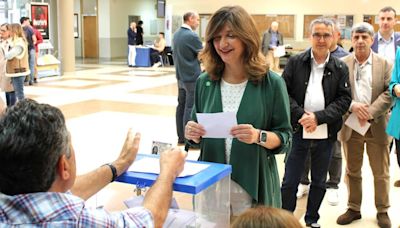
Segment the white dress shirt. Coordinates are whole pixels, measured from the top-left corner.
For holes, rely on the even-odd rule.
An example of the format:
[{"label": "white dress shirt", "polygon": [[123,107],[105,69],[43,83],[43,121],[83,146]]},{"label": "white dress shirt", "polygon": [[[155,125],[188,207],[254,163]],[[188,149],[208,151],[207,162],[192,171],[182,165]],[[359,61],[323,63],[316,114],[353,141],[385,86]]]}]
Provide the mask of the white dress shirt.
[{"label": "white dress shirt", "polygon": [[378,54],[382,55],[384,57],[389,60],[393,63],[395,59],[395,54],[394,35],[394,31],[389,39],[390,40],[385,40],[381,35],[379,31],[377,36],[378,40]]},{"label": "white dress shirt", "polygon": [[354,96],[353,101],[358,102],[369,105],[371,104],[372,90],[372,50],[367,60],[362,64],[361,65],[355,56],[354,67],[354,86],[355,84],[354,92]]},{"label": "white dress shirt", "polygon": [[311,59],[312,57],[311,66],[311,71],[309,80],[306,92],[304,104],[304,108],[306,111],[313,112],[319,111],[325,109],[325,102],[324,93],[323,89],[322,82],[325,66],[329,60],[330,54],[328,54],[326,59],[325,59],[324,63],[320,64],[317,63],[314,58],[312,50],[311,51]]}]

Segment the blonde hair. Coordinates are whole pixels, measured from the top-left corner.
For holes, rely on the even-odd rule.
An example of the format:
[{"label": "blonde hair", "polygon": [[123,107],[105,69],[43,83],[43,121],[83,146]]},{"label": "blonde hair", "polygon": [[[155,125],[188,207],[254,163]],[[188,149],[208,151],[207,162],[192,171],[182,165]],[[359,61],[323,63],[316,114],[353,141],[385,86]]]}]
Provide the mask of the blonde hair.
[{"label": "blonde hair", "polygon": [[213,14],[206,28],[206,44],[204,50],[200,53],[199,57],[202,61],[205,67],[205,69],[209,74],[213,80],[217,80],[221,78],[225,67],[225,64],[217,53],[213,44],[214,37],[221,31],[225,25],[228,25],[236,36],[242,41],[245,47],[243,55],[243,63],[247,74],[250,81],[257,82],[263,78],[269,69],[264,56],[261,52],[260,46],[261,44],[260,36],[256,28],[255,23],[251,16],[240,6],[226,6],[221,8]]},{"label": "blonde hair", "polygon": [[271,228],[301,228],[302,226],[299,221],[295,218],[293,214],[288,211],[282,209],[276,208],[259,206],[261,207],[251,208],[242,213],[239,217],[236,218],[230,228],[262,228],[266,227]]},{"label": "blonde hair", "polygon": [[26,44],[27,42],[24,31],[23,30],[20,24],[15,23],[11,23],[13,24],[10,24],[9,30],[11,34],[10,35],[13,39],[18,38],[22,38]]}]

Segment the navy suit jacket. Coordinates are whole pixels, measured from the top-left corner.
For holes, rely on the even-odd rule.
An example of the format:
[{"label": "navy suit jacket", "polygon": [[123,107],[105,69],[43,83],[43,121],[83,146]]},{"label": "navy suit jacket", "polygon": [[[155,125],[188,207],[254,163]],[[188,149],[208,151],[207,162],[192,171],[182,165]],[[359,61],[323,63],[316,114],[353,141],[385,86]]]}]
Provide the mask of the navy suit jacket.
[{"label": "navy suit jacket", "polygon": [[[400,32],[396,32],[394,34],[394,38],[395,52],[395,54],[397,49],[400,45]],[[371,47],[372,50],[376,53],[378,53],[378,36],[377,32],[374,36],[374,41]]]}]

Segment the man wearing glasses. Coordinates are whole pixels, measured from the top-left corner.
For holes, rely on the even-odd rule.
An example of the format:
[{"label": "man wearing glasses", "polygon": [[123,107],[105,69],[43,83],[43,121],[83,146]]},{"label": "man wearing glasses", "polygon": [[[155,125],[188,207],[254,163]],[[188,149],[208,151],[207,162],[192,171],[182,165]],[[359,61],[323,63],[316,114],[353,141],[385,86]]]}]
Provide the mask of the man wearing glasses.
[{"label": "man wearing glasses", "polygon": [[352,92],[352,101],[349,111],[345,116],[345,120],[351,115],[355,116],[361,127],[371,124],[365,134],[359,133],[345,124],[339,134],[339,138],[342,142],[344,152],[346,160],[346,182],[348,186],[348,210],[336,220],[339,225],[345,225],[361,218],[362,184],[361,168],[363,163],[364,146],[366,145],[366,149],[369,159],[369,163],[374,177],[375,203],[377,210],[377,218],[379,227],[391,227],[391,222],[387,213],[389,206],[389,191],[390,187],[389,164],[389,149],[390,137],[386,134],[385,130],[387,123],[389,109],[391,105],[391,98],[388,89],[391,77],[392,67],[391,61],[381,56],[376,54],[370,49],[373,42],[374,30],[370,24],[363,22],[353,26],[352,31],[352,45],[355,52],[343,59],[349,69],[349,75]]},{"label": "man wearing glasses", "polygon": [[348,68],[342,61],[330,55],[329,49],[333,41],[332,37],[334,25],[332,21],[324,18],[319,18],[312,21],[310,25],[311,36],[310,34],[311,48],[290,59],[283,73],[283,77],[286,83],[290,101],[292,127],[294,132],[292,149],[286,161],[285,172],[281,190],[282,194],[282,208],[293,212],[296,207],[296,192],[305,164],[307,154],[311,155],[311,185],[307,205],[305,220],[306,226],[318,226],[319,208],[326,192],[326,180],[329,164],[332,154],[333,143],[337,138],[337,133],[342,125],[342,115],[346,113],[351,103],[351,94],[348,75]]}]

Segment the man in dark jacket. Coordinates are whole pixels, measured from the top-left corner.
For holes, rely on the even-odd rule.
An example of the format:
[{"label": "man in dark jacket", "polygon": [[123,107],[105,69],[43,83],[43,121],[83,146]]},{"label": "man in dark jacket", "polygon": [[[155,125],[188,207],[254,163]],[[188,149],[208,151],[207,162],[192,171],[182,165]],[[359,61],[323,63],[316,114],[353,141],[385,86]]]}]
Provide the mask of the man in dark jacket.
[{"label": "man in dark jacket", "polygon": [[282,185],[282,208],[293,212],[296,207],[296,192],[305,164],[306,155],[310,152],[311,160],[311,184],[305,220],[307,226],[318,222],[319,216],[318,211],[326,191],[326,178],[332,151],[333,143],[337,138],[337,133],[340,129],[342,124],[342,116],[349,108],[351,101],[351,94],[347,66],[341,61],[329,55],[329,48],[332,42],[333,24],[331,20],[322,18],[313,20],[310,26],[312,47],[304,52],[290,59],[283,73],[289,95],[291,112],[291,121],[293,129],[293,146],[286,163],[284,179]]}]

